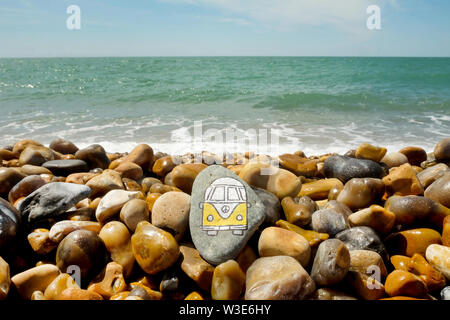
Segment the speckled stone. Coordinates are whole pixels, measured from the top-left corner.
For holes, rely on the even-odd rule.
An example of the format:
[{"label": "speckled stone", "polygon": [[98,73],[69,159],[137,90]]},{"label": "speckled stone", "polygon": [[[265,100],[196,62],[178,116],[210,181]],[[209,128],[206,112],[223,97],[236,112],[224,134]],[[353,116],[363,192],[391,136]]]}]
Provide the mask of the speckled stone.
[{"label": "speckled stone", "polygon": [[[221,166],[216,165],[212,165],[200,172],[194,182],[192,191],[189,223],[192,240],[203,258],[210,263],[216,265],[236,257],[246,244],[249,239],[265,219],[265,208],[262,202],[258,196],[249,185],[231,171]],[[202,229],[202,223],[203,211],[200,206],[204,201],[206,189],[215,181],[221,178],[232,178],[226,181],[236,183],[244,187],[247,195],[247,224],[246,229],[240,230],[243,234],[234,234],[232,230],[220,230],[214,235],[208,235],[207,231]]]},{"label": "speckled stone", "polygon": [[367,177],[376,178],[381,178],[383,175],[383,170],[381,166],[377,163],[371,160],[359,159],[352,158],[345,156],[341,156],[333,156],[326,159],[324,165],[324,173],[327,178],[336,178],[340,180],[344,183],[348,181],[353,178],[363,178]]},{"label": "speckled stone", "polygon": [[343,231],[337,234],[336,238],[344,242],[344,243],[350,251],[353,250],[371,250],[376,252],[382,256],[385,260],[387,257],[387,252],[385,247],[383,243],[377,234],[373,229],[369,227],[364,226],[362,227],[354,227]]}]

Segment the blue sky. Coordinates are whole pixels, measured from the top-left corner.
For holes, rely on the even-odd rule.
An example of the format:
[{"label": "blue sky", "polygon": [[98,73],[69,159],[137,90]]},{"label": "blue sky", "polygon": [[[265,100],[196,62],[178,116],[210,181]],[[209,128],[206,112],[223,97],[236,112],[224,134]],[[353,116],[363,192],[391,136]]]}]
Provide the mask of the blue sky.
[{"label": "blue sky", "polygon": [[[93,56],[211,56],[217,55],[312,56],[450,56],[450,1],[444,0],[226,0],[0,0],[0,57]],[[67,7],[73,4],[81,7],[81,30],[73,31],[66,29]],[[369,31],[366,26],[367,15],[366,8],[373,4],[381,7],[381,30]]]}]

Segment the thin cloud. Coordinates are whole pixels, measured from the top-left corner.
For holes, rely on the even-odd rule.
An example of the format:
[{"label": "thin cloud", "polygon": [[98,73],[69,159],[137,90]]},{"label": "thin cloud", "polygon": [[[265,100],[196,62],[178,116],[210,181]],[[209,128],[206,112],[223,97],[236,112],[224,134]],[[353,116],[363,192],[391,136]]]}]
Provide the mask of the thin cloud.
[{"label": "thin cloud", "polygon": [[261,22],[272,27],[293,28],[305,25],[319,26],[322,25],[332,25],[345,31],[352,32],[356,29],[361,29],[365,28],[365,22],[367,18],[366,10],[369,5],[376,4],[383,6],[399,7],[396,0],[347,0],[343,1],[329,0],[218,0],[159,0],[164,2],[185,4],[210,8],[214,8],[243,17],[243,19],[249,22]]},{"label": "thin cloud", "polygon": [[225,23],[232,23],[237,25],[246,26],[251,25],[251,23],[245,19],[239,18],[223,18],[218,21]]}]

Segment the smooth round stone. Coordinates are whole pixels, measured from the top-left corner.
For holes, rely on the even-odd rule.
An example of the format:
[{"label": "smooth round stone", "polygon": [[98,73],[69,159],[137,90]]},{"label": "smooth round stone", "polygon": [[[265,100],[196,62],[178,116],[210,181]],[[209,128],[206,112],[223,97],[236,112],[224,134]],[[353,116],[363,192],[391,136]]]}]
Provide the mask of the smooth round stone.
[{"label": "smooth round stone", "polygon": [[421,196],[391,196],[385,203],[384,208],[392,212],[396,215],[396,224],[411,224],[415,222],[427,219],[439,225],[441,225],[445,216],[450,214],[450,210],[431,199]]},{"label": "smooth round stone", "polygon": [[381,199],[381,198],[384,193],[384,186],[383,182],[379,179],[369,178],[353,178],[347,182],[337,198],[337,201],[343,203],[349,207],[350,209],[355,210],[368,207],[373,203]]},{"label": "smooth round stone", "polygon": [[338,233],[344,230],[349,228],[348,224],[347,219],[344,215],[337,211],[333,209],[329,208],[330,209],[322,209],[317,211],[313,213],[311,222],[311,226],[314,231],[321,233],[325,233],[331,235],[329,236],[334,236]]},{"label": "smooth round stone", "polygon": [[336,178],[340,180],[344,183],[354,178],[364,178],[368,177],[373,178],[381,178],[384,172],[381,166],[377,163],[371,160],[359,159],[352,158],[345,156],[340,156],[338,155],[327,158],[324,163],[324,173],[327,178]]},{"label": "smooth round stone", "polygon": [[408,159],[403,153],[397,152],[393,152],[386,154],[381,160],[381,162],[386,164],[388,168],[398,167],[399,166],[403,164],[408,163]]},{"label": "smooth round stone", "polygon": [[246,277],[244,273],[237,262],[233,260],[229,260],[215,267],[212,280],[211,295],[213,300],[235,300],[239,299],[244,288],[245,284]]},{"label": "smooth round stone", "polygon": [[132,162],[124,162],[114,169],[114,170],[120,173],[123,179],[124,178],[128,178],[136,181],[142,178],[143,176],[143,172],[142,168],[138,165]]},{"label": "smooth round stone", "polygon": [[29,139],[19,140],[14,146],[12,152],[17,155],[18,155],[29,146],[35,146],[42,147],[44,146],[40,143],[36,141]]},{"label": "smooth round stone", "polygon": [[29,146],[23,150],[20,155],[19,162],[21,166],[28,164],[31,165],[41,166],[42,164],[46,162],[54,159],[54,153],[48,148],[41,146]]},{"label": "smooth round stone", "polygon": [[439,271],[450,281],[450,247],[445,246],[437,244],[432,244],[427,247],[425,255],[427,260],[433,267]]},{"label": "smooth round stone", "polygon": [[430,292],[436,291],[441,289],[445,286],[446,282],[446,278],[437,270],[431,266],[424,257],[423,255],[415,253],[408,262],[406,270],[419,276],[426,285],[429,293]]},{"label": "smooth round stone", "polygon": [[435,146],[434,153],[435,158],[439,161],[443,161],[450,160],[450,138],[444,138]]},{"label": "smooth round stone", "polygon": [[280,200],[272,193],[260,188],[253,188],[253,189],[260,199],[265,207],[265,211],[266,215],[263,225],[273,225],[280,219],[281,215],[281,207]]},{"label": "smooth round stone", "polygon": [[247,271],[246,284],[245,300],[301,300],[306,298],[314,292],[315,288],[315,283],[298,261],[291,257],[285,256],[276,256],[274,257],[265,257],[257,259],[250,267]]},{"label": "smooth round stone", "polygon": [[263,230],[260,236],[258,244],[258,249],[260,257],[279,256],[283,255],[292,257],[299,261],[303,267],[307,267],[309,263],[311,255],[311,249],[308,241],[302,236],[293,231],[288,230],[276,227],[268,227]]},{"label": "smooth round stone", "polygon": [[102,196],[112,190],[120,189],[124,190],[124,186],[119,172],[112,170],[107,169],[102,173],[91,178],[90,177],[89,181],[85,184],[92,190],[91,197]]},{"label": "smooth round stone", "polygon": [[307,196],[304,196],[300,198],[285,197],[281,202],[283,209],[285,215],[288,222],[299,226],[303,226],[308,225],[311,221],[312,216],[314,212],[318,210],[318,206],[312,199]]},{"label": "smooth round stone", "polygon": [[4,148],[0,148],[0,159],[7,161],[15,159],[18,156],[15,154],[10,150],[8,150]]},{"label": "smooth round stone", "polygon": [[390,297],[397,296],[424,297],[427,292],[427,288],[423,281],[417,276],[409,272],[400,270],[395,270],[389,274],[386,280],[385,285],[385,291]]},{"label": "smooth round stone", "polygon": [[323,200],[328,198],[330,192],[333,188],[342,189],[344,186],[342,182],[338,179],[334,178],[328,179],[323,179],[311,182],[303,183],[298,197],[307,196],[314,200]]},{"label": "smooth round stone", "polygon": [[310,160],[299,156],[294,154],[284,154],[277,157],[279,158],[281,167],[292,172],[297,176],[314,177],[317,173],[317,160]]},{"label": "smooth round stone", "polygon": [[120,218],[123,223],[133,232],[134,232],[136,228],[138,223],[142,221],[149,221],[149,212],[148,207],[146,201],[139,199],[133,199],[124,204],[120,212]]},{"label": "smooth round stone", "polygon": [[75,173],[68,176],[66,178],[65,182],[70,183],[82,184],[86,184],[90,179],[96,176],[100,175],[100,173],[86,172],[82,172],[84,173]]},{"label": "smooth round stone", "polygon": [[348,206],[341,202],[339,202],[335,200],[329,200],[323,208],[324,209],[332,209],[340,213],[345,217],[348,218],[352,213],[352,211]]},{"label": "smooth round stone", "polygon": [[350,262],[350,255],[348,249],[343,242],[337,239],[328,239],[321,243],[318,248],[317,252],[315,256],[311,272],[311,277],[318,286],[329,286],[337,283],[344,279],[349,270]]},{"label": "smooth round stone", "polygon": [[411,146],[412,147],[406,147],[398,151],[401,153],[405,155],[408,159],[408,161],[411,165],[416,166],[420,166],[421,163],[427,160],[427,155],[425,150],[419,147],[415,147]]},{"label": "smooth round stone", "polygon": [[358,148],[355,153],[355,157],[359,159],[363,159],[370,160],[377,162],[381,162],[380,161],[385,155],[387,151],[387,149],[383,147],[378,147],[371,145],[367,143],[362,143]]},{"label": "smooth round stone", "polygon": [[0,199],[0,255],[4,250],[6,251],[12,243],[13,243],[18,232],[21,221],[21,217],[19,212],[8,202],[1,198]]},{"label": "smooth round stone", "polygon": [[31,175],[26,177],[16,184],[10,191],[8,195],[8,199],[10,203],[15,203],[19,198],[26,197],[33,192],[47,183],[38,175]]},{"label": "smooth round stone", "polygon": [[421,195],[424,191],[422,186],[416,175],[416,173],[410,164],[406,163],[398,167],[391,169],[388,175],[383,178],[382,180],[386,188],[386,192],[390,195],[398,195],[402,196],[413,195]]},{"label": "smooth round stone", "polygon": [[67,268],[73,265],[79,266],[82,280],[88,280],[99,273],[107,262],[107,252],[104,244],[100,237],[95,232],[87,230],[76,230],[69,234],[59,243],[56,254],[56,263],[59,269],[63,272],[68,272]]},{"label": "smooth round stone", "polygon": [[58,152],[65,155],[68,154],[74,154],[80,149],[77,147],[71,142],[61,138],[59,138],[54,140],[50,143],[49,148]]},{"label": "smooth round stone", "polygon": [[132,250],[131,241],[131,236],[128,230],[124,224],[118,221],[111,221],[104,225],[99,234],[99,236],[103,241],[105,245],[107,250],[110,254],[111,260],[117,263],[122,266],[123,270],[123,274],[127,277],[131,274],[135,260]]},{"label": "smooth round stone", "polygon": [[343,242],[349,250],[369,250],[374,251],[381,255],[385,260],[387,257],[387,252],[385,247],[383,243],[379,237],[373,229],[369,227],[354,227],[343,231],[335,235],[335,237]]},{"label": "smooth round stone", "polygon": [[148,221],[143,221],[138,224],[135,232],[131,239],[133,253],[140,267],[148,274],[155,274],[170,267],[177,261],[180,251],[177,242],[171,234],[163,230],[152,225]]},{"label": "smooth round stone", "polygon": [[446,207],[450,209],[450,172],[445,174],[430,185],[425,191],[425,197],[432,199]]},{"label": "smooth round stone", "polygon": [[[265,211],[265,207],[259,197],[251,187],[231,171],[221,166],[216,165],[212,165],[200,172],[193,185],[189,220],[190,232],[193,242],[203,258],[211,264],[216,265],[231,259],[234,259],[244,247],[249,239],[263,222],[266,216]],[[227,185],[228,190],[239,188],[241,196],[245,194],[245,202],[240,198],[239,202],[232,202],[227,203],[211,201],[209,203],[204,201],[209,199],[207,191],[211,191],[210,186],[217,185]],[[208,216],[213,214],[209,212],[204,218],[202,209],[209,206],[210,212],[215,212],[214,205],[216,206],[223,216],[228,218],[234,212],[236,217],[234,220],[230,218],[228,223],[216,217],[217,222],[212,221],[208,224]],[[243,210],[239,214],[234,210],[239,205],[240,207],[236,210]],[[242,215],[242,220],[238,220],[238,214]],[[223,209],[225,205],[226,215]]]},{"label": "smooth round stone", "polygon": [[89,187],[82,185],[60,182],[52,182],[45,185],[36,190],[24,199],[19,206],[19,210],[23,217],[28,217],[28,222],[35,222],[52,218],[56,218],[66,212],[70,208],[80,201],[86,198],[90,195],[91,191]]},{"label": "smooth round stone", "polygon": [[364,300],[378,300],[385,296],[385,290],[384,286],[381,282],[367,274],[356,271],[352,271],[350,270],[347,274],[345,279],[348,284],[353,287],[354,291]]},{"label": "smooth round stone", "polygon": [[102,146],[97,144],[93,144],[83,149],[78,150],[75,154],[75,158],[86,162],[90,169],[100,168],[103,169],[107,169],[110,163],[111,162]]},{"label": "smooth round stone", "polygon": [[48,174],[48,175],[52,174],[51,171],[45,168],[40,166],[29,165],[25,165],[20,168],[21,173],[28,176],[31,175],[35,175]]},{"label": "smooth round stone", "polygon": [[85,172],[89,170],[87,163],[82,160],[74,159],[69,160],[56,160],[48,161],[42,164],[42,166],[48,169],[56,176],[62,176],[66,177],[73,173]]},{"label": "smooth round stone", "polygon": [[140,166],[143,170],[147,171],[151,171],[154,163],[154,154],[153,150],[149,145],[145,144],[140,144],[133,148],[133,149],[124,160],[124,162],[131,162],[136,164]]},{"label": "smooth round stone", "polygon": [[372,228],[378,232],[385,234],[389,232],[393,227],[395,223],[395,214],[378,205],[373,205],[368,208],[366,208],[352,214],[348,217],[348,221],[351,226],[367,226]]},{"label": "smooth round stone", "polygon": [[447,286],[441,290],[440,294],[441,300],[450,300],[450,286]]},{"label": "smooth round stone", "polygon": [[450,173],[450,169],[446,164],[442,163],[433,166],[425,169],[417,174],[417,177],[424,188],[428,188],[431,184],[444,175]]},{"label": "smooth round stone", "polygon": [[21,297],[28,300],[31,299],[32,294],[36,291],[40,291],[44,292],[47,287],[59,274],[59,268],[52,264],[44,264],[39,266],[32,268],[18,274],[11,278],[12,283]]},{"label": "smooth round stone", "polygon": [[174,157],[172,156],[165,156],[156,160],[154,163],[152,170],[157,176],[163,177],[173,170],[173,168],[177,165],[176,163],[180,159],[174,159]]},{"label": "smooth round stone", "polygon": [[192,189],[194,181],[199,173],[203,170],[207,168],[207,165],[198,163],[190,163],[188,164],[181,164],[175,167],[171,172],[171,178],[174,185],[175,186],[180,189],[184,192],[191,194]]},{"label": "smooth round stone", "polygon": [[25,178],[25,175],[21,173],[17,170],[11,168],[1,167],[0,168],[0,195],[4,194],[7,195],[14,186],[24,178]]},{"label": "smooth round stone", "polygon": [[8,263],[1,257],[0,258],[0,301],[6,299],[6,296],[7,298],[10,287],[10,282],[11,284],[10,275],[10,271]]},{"label": "smooth round stone", "polygon": [[173,191],[165,193],[156,199],[152,208],[151,219],[153,225],[162,229],[169,231],[174,236],[176,240],[180,240],[188,227],[191,202],[191,196],[183,192],[177,192]]},{"label": "smooth round stone", "polygon": [[141,193],[136,191],[114,190],[110,190],[101,200],[97,207],[95,215],[97,220],[102,223],[110,219],[121,210],[121,209],[129,200],[135,199],[139,197]]},{"label": "smooth round stone", "polygon": [[400,255],[405,255],[410,257],[417,253],[425,256],[425,252],[428,246],[432,244],[441,244],[441,238],[440,234],[436,231],[432,229],[424,228],[419,229],[413,229],[391,234],[385,240],[385,244],[388,250],[391,255],[395,254]]},{"label": "smooth round stone", "polygon": [[98,234],[101,229],[101,224],[97,222],[89,221],[80,221],[64,220],[56,223],[50,228],[49,233],[49,239],[54,242],[58,243],[63,240],[64,237],[70,233],[76,230],[89,230],[94,232]]},{"label": "smooth round stone", "polygon": [[301,179],[291,172],[290,171],[272,166],[268,163],[260,162],[256,161],[250,162],[243,167],[239,174],[239,177],[251,186],[264,189],[276,195],[280,200],[288,196],[293,197],[297,196],[301,189]]},{"label": "smooth round stone", "polygon": [[387,270],[382,257],[378,253],[374,251],[366,250],[349,250],[350,256],[350,265],[349,270],[359,272],[370,276],[374,274],[374,266],[380,270],[380,276],[384,278],[387,274]]}]

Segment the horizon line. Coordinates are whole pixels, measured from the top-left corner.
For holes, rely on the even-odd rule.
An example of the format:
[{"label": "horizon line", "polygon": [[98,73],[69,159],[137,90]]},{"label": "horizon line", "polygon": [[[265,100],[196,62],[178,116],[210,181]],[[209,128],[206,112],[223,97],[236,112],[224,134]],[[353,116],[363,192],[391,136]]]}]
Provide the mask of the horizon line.
[{"label": "horizon line", "polygon": [[89,56],[84,56],[3,56],[5,57],[0,56],[0,59],[60,59],[69,58],[67,59],[76,58],[213,58],[217,57],[226,58],[237,58],[241,57],[258,58],[268,58],[272,57],[287,58],[450,58],[450,56],[411,56],[391,55],[381,56],[361,55],[357,56],[347,55],[122,55],[112,56],[107,55],[103,56]]}]

